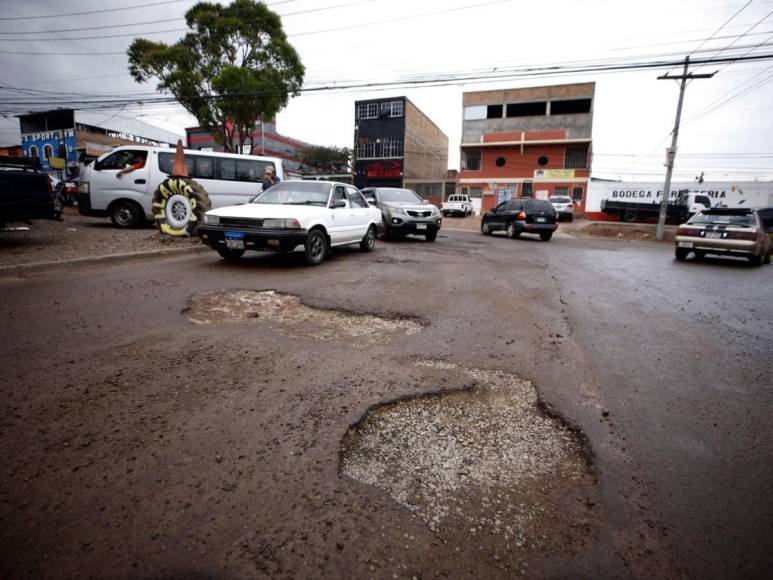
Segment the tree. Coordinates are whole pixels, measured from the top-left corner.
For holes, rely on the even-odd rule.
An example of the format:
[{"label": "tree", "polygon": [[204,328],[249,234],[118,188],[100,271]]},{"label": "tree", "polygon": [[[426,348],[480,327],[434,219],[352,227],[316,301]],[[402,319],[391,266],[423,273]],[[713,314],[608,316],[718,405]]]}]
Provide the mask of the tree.
[{"label": "tree", "polygon": [[316,146],[311,146],[297,151],[296,155],[301,163],[320,174],[329,174],[344,173],[348,170],[351,157],[351,151],[347,148]]},{"label": "tree", "polygon": [[184,16],[191,31],[175,44],[169,45],[140,38],[134,40],[128,50],[130,73],[137,82],[144,83],[154,77],[159,79],[157,90],[171,92],[182,106],[197,119],[201,127],[210,132],[227,151],[234,151],[234,136],[239,135],[239,152],[248,137],[252,146],[252,136],[260,119],[272,119],[287,104],[289,97],[299,94],[305,71],[298,54],[288,41],[278,15],[267,8],[264,3],[251,0],[236,0],[228,6],[206,2],[195,4]]}]

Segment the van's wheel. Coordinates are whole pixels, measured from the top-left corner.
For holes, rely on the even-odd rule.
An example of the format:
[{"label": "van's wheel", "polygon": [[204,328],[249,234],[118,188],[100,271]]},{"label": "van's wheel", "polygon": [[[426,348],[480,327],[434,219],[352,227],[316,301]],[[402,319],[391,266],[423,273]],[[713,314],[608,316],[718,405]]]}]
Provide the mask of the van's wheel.
[{"label": "van's wheel", "polygon": [[326,237],[321,229],[312,229],[309,233],[305,245],[305,260],[307,265],[314,266],[321,264],[324,260],[328,252],[328,245]]},{"label": "van's wheel", "polygon": [[156,226],[161,233],[173,236],[188,236],[194,234],[196,225],[202,221],[204,213],[211,208],[211,201],[206,191],[202,186],[192,179],[170,177],[163,181],[154,192],[152,205]]},{"label": "van's wheel", "polygon": [[223,248],[217,248],[217,252],[220,256],[226,260],[231,261],[237,261],[242,257],[246,250],[239,250]]},{"label": "van's wheel", "polygon": [[686,260],[689,250],[684,248],[676,248],[675,251],[675,256],[676,260],[681,261],[682,261]]},{"label": "van's wheel", "polygon": [[371,225],[368,229],[364,237],[360,243],[360,249],[365,252],[369,252],[372,251],[375,245],[376,234],[376,230],[375,226]]},{"label": "van's wheel", "polygon": [[110,209],[110,218],[113,224],[119,228],[135,228],[142,224],[144,220],[144,213],[141,207],[134,202],[126,200],[120,200],[113,204]]}]

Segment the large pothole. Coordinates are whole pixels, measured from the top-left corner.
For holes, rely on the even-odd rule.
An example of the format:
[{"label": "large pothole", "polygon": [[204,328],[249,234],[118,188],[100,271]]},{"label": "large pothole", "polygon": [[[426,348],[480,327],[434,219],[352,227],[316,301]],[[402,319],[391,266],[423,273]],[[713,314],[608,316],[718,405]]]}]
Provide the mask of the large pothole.
[{"label": "large pothole", "polygon": [[211,324],[255,320],[273,324],[286,334],[293,336],[335,340],[358,339],[369,342],[401,334],[414,334],[422,331],[423,323],[411,318],[388,318],[367,314],[352,313],[333,309],[316,308],[303,304],[299,297],[270,290],[263,291],[231,289],[195,295],[190,300],[185,313],[190,320],[197,324]]},{"label": "large pothole", "polygon": [[537,391],[531,382],[506,373],[460,367],[452,364],[427,361],[416,364],[420,367],[466,375],[471,381],[470,388],[395,401],[372,408],[361,421],[349,429],[342,444],[341,472],[353,479],[382,489],[401,505],[415,512],[436,532],[450,526],[467,534],[490,533],[519,547],[528,541],[532,547],[560,527],[574,526],[578,521],[561,523],[563,507],[557,507],[568,490],[587,489],[594,485],[595,479],[580,436],[559,419],[548,416],[538,407]]}]

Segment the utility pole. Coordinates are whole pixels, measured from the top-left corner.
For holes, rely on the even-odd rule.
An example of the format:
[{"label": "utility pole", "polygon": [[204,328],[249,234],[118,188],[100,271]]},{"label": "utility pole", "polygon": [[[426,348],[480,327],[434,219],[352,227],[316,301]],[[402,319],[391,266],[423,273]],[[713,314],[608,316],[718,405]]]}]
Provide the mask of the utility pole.
[{"label": "utility pole", "polygon": [[671,146],[667,152],[666,161],[667,169],[662,199],[660,209],[656,233],[656,240],[662,241],[664,234],[664,230],[667,214],[667,210],[670,197],[670,192],[672,175],[677,146],[678,137],[683,101],[687,80],[712,78],[716,73],[704,74],[698,74],[688,73],[689,61],[689,55],[685,57],[683,74],[671,76],[667,74],[657,77],[660,80],[681,80],[679,96],[674,127],[672,134]]}]

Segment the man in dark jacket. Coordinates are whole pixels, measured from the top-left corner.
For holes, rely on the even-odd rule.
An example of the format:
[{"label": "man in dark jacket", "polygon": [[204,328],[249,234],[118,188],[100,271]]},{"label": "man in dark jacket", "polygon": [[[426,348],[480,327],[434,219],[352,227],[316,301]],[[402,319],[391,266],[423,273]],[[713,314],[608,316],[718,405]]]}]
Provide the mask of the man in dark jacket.
[{"label": "man in dark jacket", "polygon": [[265,171],[265,174],[262,183],[263,191],[264,191],[281,181],[279,177],[274,175],[274,170],[273,166],[268,166]]}]

